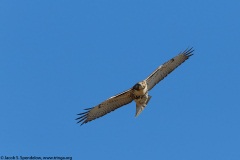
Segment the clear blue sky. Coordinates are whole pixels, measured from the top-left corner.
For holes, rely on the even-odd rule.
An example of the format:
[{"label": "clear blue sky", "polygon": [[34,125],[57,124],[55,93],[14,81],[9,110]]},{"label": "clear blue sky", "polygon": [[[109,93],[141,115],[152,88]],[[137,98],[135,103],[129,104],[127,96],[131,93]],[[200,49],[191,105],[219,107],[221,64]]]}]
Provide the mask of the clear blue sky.
[{"label": "clear blue sky", "polygon": [[[70,156],[76,159],[85,159],[89,160],[104,159],[124,160],[122,159],[155,160],[240,160],[240,69],[239,65],[240,53],[240,1],[236,0],[228,1],[178,0],[105,0],[53,1],[7,1],[0,1],[0,120],[0,155],[37,156]],[[77,113],[82,112],[84,108],[88,108],[94,106],[108,98],[131,87],[137,82],[144,79],[161,64],[168,60],[188,47],[194,47],[196,53],[191,58],[173,72],[150,92],[152,98],[147,107],[138,118],[134,117],[136,104],[132,103],[101,118],[82,126],[76,124]]]}]

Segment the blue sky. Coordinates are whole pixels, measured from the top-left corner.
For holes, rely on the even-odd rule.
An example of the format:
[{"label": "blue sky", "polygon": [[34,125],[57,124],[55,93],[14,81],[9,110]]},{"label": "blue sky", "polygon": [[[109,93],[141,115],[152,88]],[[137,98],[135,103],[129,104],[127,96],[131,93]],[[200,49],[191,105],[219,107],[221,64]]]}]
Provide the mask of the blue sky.
[{"label": "blue sky", "polygon": [[[130,159],[198,160],[240,160],[240,105],[239,100],[240,92],[240,69],[239,65],[240,51],[240,0],[224,1],[158,0],[147,1],[141,0],[123,0],[35,1],[0,1],[0,114],[0,124],[1,128],[0,137],[0,156],[70,156],[76,159],[113,159],[117,160]],[[82,112],[84,108],[92,107],[112,96],[132,87],[135,83],[144,79],[160,65],[188,47],[194,47],[196,53],[191,58],[173,72],[150,92],[152,98],[147,107],[138,118],[134,117],[136,104],[132,103],[88,124],[80,126],[76,123],[77,113]]]}]

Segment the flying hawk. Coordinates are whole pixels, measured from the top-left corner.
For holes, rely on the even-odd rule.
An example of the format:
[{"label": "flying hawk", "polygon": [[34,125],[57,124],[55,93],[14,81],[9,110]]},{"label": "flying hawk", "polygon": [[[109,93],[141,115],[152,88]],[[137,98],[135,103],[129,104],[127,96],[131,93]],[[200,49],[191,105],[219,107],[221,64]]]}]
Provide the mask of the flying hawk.
[{"label": "flying hawk", "polygon": [[156,69],[153,73],[144,80],[135,84],[133,87],[121,93],[111,97],[103,102],[94,107],[85,109],[87,111],[82,113],[78,114],[80,117],[76,119],[78,123],[82,122],[81,125],[96,119],[103,116],[112,111],[123,106],[132,102],[133,101],[135,101],[136,105],[136,112],[135,116],[138,116],[143,110],[147,105],[151,97],[148,93],[154,86],[162,80],[170,73],[176,68],[180,65],[191,56],[194,50],[192,48],[188,49],[187,49],[168,61],[163,64]]}]

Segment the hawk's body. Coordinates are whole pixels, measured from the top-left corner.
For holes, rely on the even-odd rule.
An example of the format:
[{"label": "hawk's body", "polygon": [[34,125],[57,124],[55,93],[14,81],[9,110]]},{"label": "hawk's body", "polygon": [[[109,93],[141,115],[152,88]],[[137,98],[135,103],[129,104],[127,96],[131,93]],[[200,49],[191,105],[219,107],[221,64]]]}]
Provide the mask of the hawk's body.
[{"label": "hawk's body", "polygon": [[88,111],[78,114],[80,117],[76,119],[83,124],[88,122],[105,115],[106,114],[133,101],[135,101],[136,105],[136,116],[138,116],[143,110],[147,105],[151,97],[148,93],[157,83],[163,79],[176,68],[191,56],[193,51],[192,48],[186,50],[157,68],[151,75],[144,80],[136,84],[130,89],[115,96],[111,97],[98,105],[92,108],[84,109]]},{"label": "hawk's body", "polygon": [[148,92],[146,80],[143,81],[138,83],[133,86],[132,95],[133,93],[134,100],[136,103],[136,115],[134,116],[138,116],[143,110],[144,109],[151,98],[150,94],[149,96],[148,93]]}]

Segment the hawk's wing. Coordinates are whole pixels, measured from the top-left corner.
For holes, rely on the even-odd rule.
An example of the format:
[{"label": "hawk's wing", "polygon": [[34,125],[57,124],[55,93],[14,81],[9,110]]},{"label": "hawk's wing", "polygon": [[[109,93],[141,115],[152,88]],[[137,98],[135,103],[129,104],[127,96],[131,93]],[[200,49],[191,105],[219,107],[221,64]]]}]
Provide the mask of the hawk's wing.
[{"label": "hawk's wing", "polygon": [[81,116],[75,120],[79,120],[78,123],[81,122],[82,122],[82,124],[86,123],[95,119],[103,116],[110,112],[115,110],[116,109],[133,101],[132,94],[132,92],[131,89],[128,90],[110,98],[98,105],[94,107],[86,109],[84,109],[88,111],[79,114],[77,114]]},{"label": "hawk's wing", "polygon": [[193,55],[192,52],[195,51],[191,48],[189,49],[187,49],[183,52],[177,55],[177,56],[166,62],[162,65],[157,68],[149,77],[147,77],[146,81],[147,83],[148,91],[152,89],[155,85],[163,79],[176,68],[180,65],[191,56]]}]

